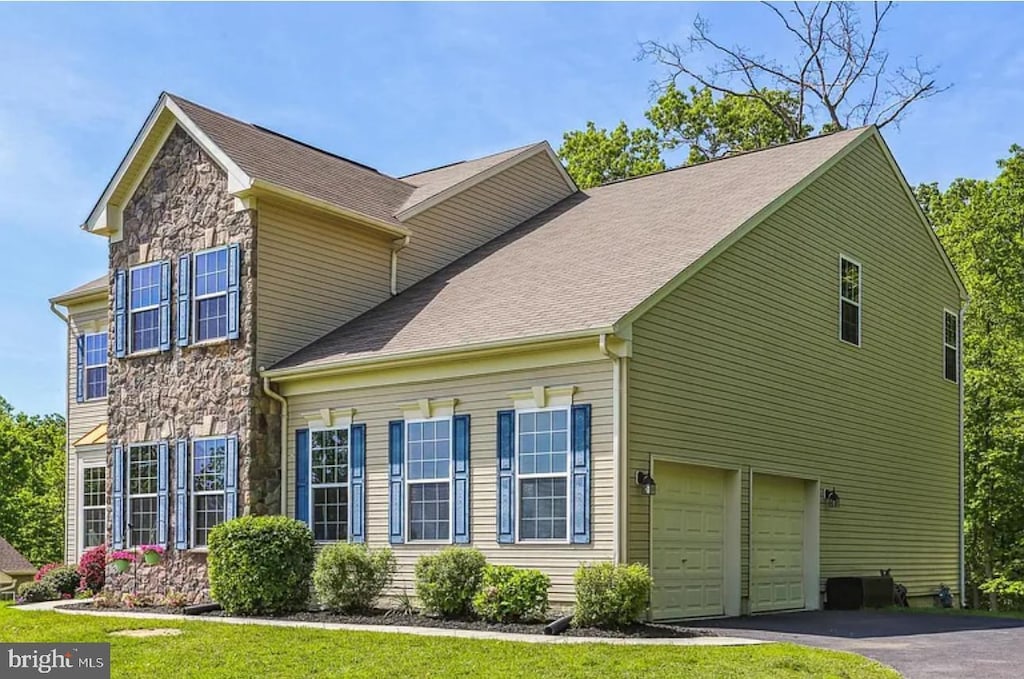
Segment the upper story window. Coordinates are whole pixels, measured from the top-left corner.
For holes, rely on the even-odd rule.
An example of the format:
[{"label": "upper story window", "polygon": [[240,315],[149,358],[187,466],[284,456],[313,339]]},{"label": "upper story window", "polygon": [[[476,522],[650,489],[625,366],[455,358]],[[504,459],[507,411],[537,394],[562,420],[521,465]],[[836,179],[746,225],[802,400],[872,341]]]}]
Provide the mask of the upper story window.
[{"label": "upper story window", "polygon": [[105,543],[106,519],[106,465],[96,465],[82,467],[82,488],[81,492],[82,504],[82,548],[86,549]]},{"label": "upper story window", "polygon": [[345,428],[316,430],[310,432],[310,509],[311,525],[316,541],[346,541],[349,536],[348,514],[349,506],[349,430]]},{"label": "upper story window", "polygon": [[106,333],[84,335],[84,367],[83,376],[85,383],[84,395],[86,400],[104,398],[107,394],[107,355],[108,337]]},{"label": "upper story window", "polygon": [[567,539],[569,514],[569,461],[570,449],[569,410],[564,408],[517,412],[518,432],[516,439],[516,454],[519,506],[518,537],[520,541],[539,540],[552,540],[563,541]]},{"label": "upper story window", "polygon": [[154,444],[130,445],[128,453],[127,478],[128,494],[127,513],[128,527],[128,546],[137,546],[157,543],[158,489],[158,446]]},{"label": "upper story window", "polygon": [[452,505],[451,501],[452,419],[446,417],[407,422],[406,482],[408,491],[408,540],[413,541],[432,541],[449,542],[451,538]]},{"label": "upper story window", "polygon": [[841,340],[857,346],[861,345],[861,267],[858,263],[841,255],[840,260],[839,282],[840,292],[840,336]]},{"label": "upper story window", "polygon": [[948,310],[944,310],[944,379],[957,383],[959,374],[959,319],[957,314]]},{"label": "upper story window", "polygon": [[228,248],[224,247],[195,254],[194,269],[195,340],[199,342],[228,337]]},{"label": "upper story window", "polygon": [[225,496],[227,463],[227,439],[223,437],[194,440],[193,445],[192,468],[191,478],[193,531],[192,545],[196,547],[205,547],[208,543],[209,532],[217,525],[225,521]]},{"label": "upper story window", "polygon": [[160,311],[161,263],[157,262],[130,269],[129,274],[129,322],[130,352],[138,352],[160,348]]}]

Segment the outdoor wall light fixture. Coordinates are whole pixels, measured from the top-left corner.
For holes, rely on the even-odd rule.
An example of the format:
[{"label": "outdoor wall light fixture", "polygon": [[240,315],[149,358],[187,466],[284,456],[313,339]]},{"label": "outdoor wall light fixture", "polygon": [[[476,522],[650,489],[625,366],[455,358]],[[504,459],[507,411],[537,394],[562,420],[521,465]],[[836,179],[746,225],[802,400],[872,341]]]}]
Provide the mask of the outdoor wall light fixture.
[{"label": "outdoor wall light fixture", "polygon": [[835,508],[840,506],[840,498],[835,488],[829,489],[825,488],[822,492],[822,501],[830,508]]},{"label": "outdoor wall light fixture", "polygon": [[656,485],[655,481],[649,472],[638,470],[635,477],[636,483],[642,490],[645,495],[652,496],[656,494]]}]

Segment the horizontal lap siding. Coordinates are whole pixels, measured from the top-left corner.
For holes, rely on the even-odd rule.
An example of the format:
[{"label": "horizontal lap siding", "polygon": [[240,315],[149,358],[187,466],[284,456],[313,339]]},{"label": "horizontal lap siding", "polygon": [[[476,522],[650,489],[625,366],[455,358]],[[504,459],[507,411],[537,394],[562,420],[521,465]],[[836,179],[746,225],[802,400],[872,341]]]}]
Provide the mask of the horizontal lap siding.
[{"label": "horizontal lap siding", "polygon": [[[366,424],[367,478],[367,543],[372,547],[388,546],[388,421],[402,418],[401,404],[424,398],[458,398],[455,413],[471,415],[471,507],[472,545],[482,550],[490,562],[542,569],[552,577],[552,601],[564,606],[572,603],[572,573],[581,563],[613,559],[612,365],[608,361],[446,380],[427,384],[378,387],[289,398],[289,514],[294,516],[295,429],[307,426],[307,416],[325,408],[355,408],[354,422]],[[592,404],[592,542],[588,545],[551,544],[541,545],[498,545],[496,541],[496,412],[514,407],[507,393],[541,385],[547,386],[576,385],[575,402]],[[440,545],[394,545],[399,566],[392,593],[414,592],[413,567],[418,556],[438,550]]]},{"label": "horizontal lap siding", "polygon": [[398,286],[402,290],[526,220],[569,195],[569,188],[546,154],[540,153],[409,219],[407,225],[412,231],[411,243],[399,253]]},{"label": "horizontal lap siding", "polygon": [[269,366],[376,305],[390,297],[390,240],[360,228],[315,216],[296,208],[286,207],[270,202],[260,202],[257,237],[257,327],[258,361],[260,365]]},{"label": "horizontal lap siding", "polygon": [[[750,471],[765,471],[819,479],[823,488],[836,488],[842,504],[821,511],[821,577],[872,574],[885,567],[916,596],[930,594],[941,582],[954,587],[958,577],[958,386],[943,379],[942,308],[959,308],[958,290],[875,141],[868,140],[801,194],[725,252],[636,322],[628,382],[629,473],[648,468],[650,454],[742,469],[742,521],[743,595],[748,584]],[[862,348],[853,348],[838,341],[838,260],[840,252],[862,263]],[[648,499],[630,489],[627,549],[630,560],[648,562]]]}]

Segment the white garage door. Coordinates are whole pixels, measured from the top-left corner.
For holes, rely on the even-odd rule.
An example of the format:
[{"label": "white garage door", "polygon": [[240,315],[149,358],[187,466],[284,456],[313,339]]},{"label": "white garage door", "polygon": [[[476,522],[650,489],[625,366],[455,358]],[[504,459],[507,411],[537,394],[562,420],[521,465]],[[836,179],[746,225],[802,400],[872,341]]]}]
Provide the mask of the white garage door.
[{"label": "white garage door", "polygon": [[715,469],[671,463],[656,462],[654,474],[657,484],[657,492],[652,501],[652,574],[654,582],[651,601],[652,618],[661,620],[692,617],[723,615],[724,572],[723,567],[725,507],[725,472]]},{"label": "white garage door", "polygon": [[751,529],[752,534],[751,583],[751,610],[757,612],[804,608],[804,511],[805,493],[803,480],[766,475],[754,475]]}]

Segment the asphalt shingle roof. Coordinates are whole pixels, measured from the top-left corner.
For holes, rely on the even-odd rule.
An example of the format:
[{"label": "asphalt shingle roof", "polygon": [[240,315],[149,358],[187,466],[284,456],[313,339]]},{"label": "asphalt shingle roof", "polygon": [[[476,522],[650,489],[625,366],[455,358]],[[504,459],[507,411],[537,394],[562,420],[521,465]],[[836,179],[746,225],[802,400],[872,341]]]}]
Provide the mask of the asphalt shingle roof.
[{"label": "asphalt shingle roof", "polygon": [[85,296],[86,294],[98,292],[107,289],[108,283],[108,275],[103,275],[93,280],[53,297],[51,301],[58,301],[71,299],[76,297]]},{"label": "asphalt shingle roof", "polygon": [[30,562],[2,537],[0,537],[0,571],[11,573],[14,572],[33,572],[36,570],[32,563]]}]

